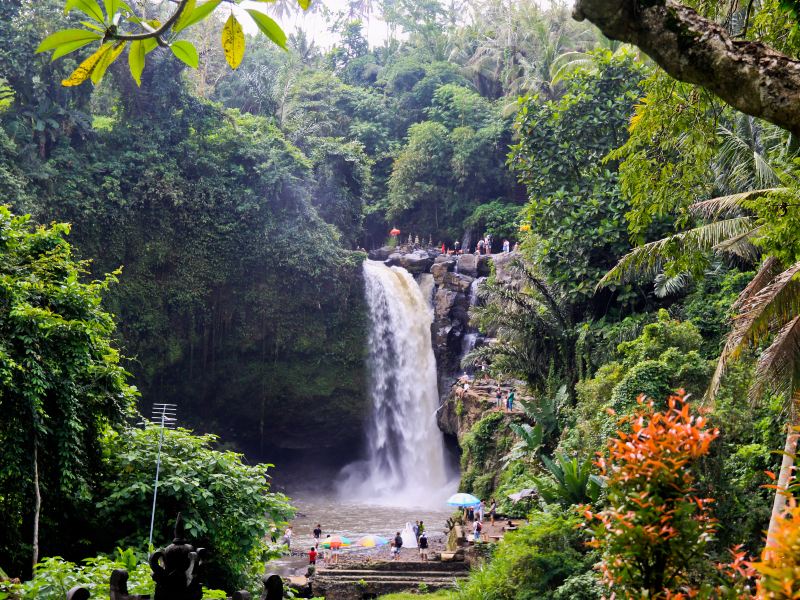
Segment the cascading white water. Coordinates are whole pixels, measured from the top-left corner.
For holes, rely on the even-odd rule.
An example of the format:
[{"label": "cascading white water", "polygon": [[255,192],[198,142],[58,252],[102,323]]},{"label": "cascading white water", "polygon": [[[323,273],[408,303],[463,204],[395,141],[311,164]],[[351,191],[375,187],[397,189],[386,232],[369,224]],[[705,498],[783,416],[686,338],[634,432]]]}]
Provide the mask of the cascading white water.
[{"label": "cascading white water", "polygon": [[[474,326],[470,326],[464,336],[462,340],[461,357],[462,359],[475,348],[479,338],[479,332]],[[470,307],[476,306],[478,302],[478,289],[486,279],[486,277],[478,277],[471,282],[469,290],[469,303]],[[465,373],[474,370],[470,368],[465,370]]]},{"label": "cascading white water", "polygon": [[436,424],[436,413],[439,405],[436,364],[431,341],[432,308],[414,279],[404,268],[386,266],[380,262],[366,261],[363,268],[370,325],[368,340],[368,390],[372,411],[366,434],[367,459],[346,467],[340,491],[349,498],[375,503],[409,506],[440,506],[450,489],[442,434]]}]

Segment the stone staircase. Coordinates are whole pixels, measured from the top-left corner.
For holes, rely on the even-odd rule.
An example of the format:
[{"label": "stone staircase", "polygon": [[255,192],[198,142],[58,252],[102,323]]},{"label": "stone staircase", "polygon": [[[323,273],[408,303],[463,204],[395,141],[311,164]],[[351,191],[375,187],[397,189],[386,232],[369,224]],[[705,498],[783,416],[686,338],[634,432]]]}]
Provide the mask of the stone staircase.
[{"label": "stone staircase", "polygon": [[398,562],[378,562],[319,569],[310,580],[311,590],[315,596],[324,596],[326,600],[361,600],[374,599],[384,594],[424,589],[431,591],[455,587],[458,580],[468,576],[469,566],[463,562]]}]

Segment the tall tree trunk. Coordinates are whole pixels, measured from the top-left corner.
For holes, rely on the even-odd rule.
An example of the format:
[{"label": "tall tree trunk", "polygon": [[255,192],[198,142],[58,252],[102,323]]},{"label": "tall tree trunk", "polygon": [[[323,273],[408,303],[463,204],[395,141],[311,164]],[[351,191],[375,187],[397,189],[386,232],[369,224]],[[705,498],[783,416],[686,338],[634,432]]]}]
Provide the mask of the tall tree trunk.
[{"label": "tall tree trunk", "polygon": [[777,526],[778,518],[782,514],[785,507],[787,498],[786,493],[792,475],[795,455],[800,435],[796,428],[796,418],[791,421],[789,426],[780,470],[777,482],[777,487],[768,530],[766,542],[766,547],[767,551],[774,543],[774,537]]},{"label": "tall tree trunk", "polygon": [[34,567],[38,563],[39,553],[39,525],[41,502],[41,497],[39,483],[38,456],[38,440],[34,437],[33,461],[34,465],[34,485],[35,497],[34,514],[32,551],[32,563]]}]

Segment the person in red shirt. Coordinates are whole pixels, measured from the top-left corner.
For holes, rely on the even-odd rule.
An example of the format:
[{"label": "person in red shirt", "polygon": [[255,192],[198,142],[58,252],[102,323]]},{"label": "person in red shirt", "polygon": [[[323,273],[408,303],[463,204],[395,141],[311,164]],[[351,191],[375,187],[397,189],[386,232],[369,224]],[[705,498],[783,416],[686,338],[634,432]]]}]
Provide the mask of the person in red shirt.
[{"label": "person in red shirt", "polygon": [[316,561],[318,556],[318,553],[314,547],[311,547],[311,548],[308,554],[309,558],[309,564],[312,565],[316,565]]}]

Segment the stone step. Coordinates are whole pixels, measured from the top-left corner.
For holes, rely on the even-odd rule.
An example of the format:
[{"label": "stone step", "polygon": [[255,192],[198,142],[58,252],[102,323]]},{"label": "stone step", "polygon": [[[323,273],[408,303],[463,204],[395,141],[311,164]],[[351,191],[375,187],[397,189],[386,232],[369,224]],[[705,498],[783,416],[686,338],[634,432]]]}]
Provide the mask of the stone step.
[{"label": "stone step", "polygon": [[365,598],[378,598],[386,594],[402,592],[418,591],[420,583],[425,583],[425,591],[432,592],[455,587],[454,582],[442,583],[432,582],[434,583],[421,582],[413,580],[395,580],[386,582],[374,582],[364,581],[359,583],[353,582],[327,582],[323,584],[314,583],[312,590],[314,594],[324,594],[325,600],[361,600]]},{"label": "stone step", "polygon": [[333,565],[328,565],[323,568],[319,568],[317,572],[328,572],[348,570],[377,571],[426,571],[430,572],[437,571],[449,572],[460,571],[469,571],[469,566],[464,563],[433,561],[426,562],[414,561],[413,562],[400,560],[396,561],[367,562],[356,565],[349,564]]},{"label": "stone step", "polygon": [[350,576],[407,576],[411,575],[425,577],[435,577],[464,576],[468,575],[468,571],[464,569],[455,570],[451,572],[442,570],[430,571],[405,570],[401,571],[366,570],[362,569],[338,569],[334,570],[322,569],[317,569],[315,574],[319,576],[331,577]]},{"label": "stone step", "polygon": [[434,576],[422,576],[418,574],[366,575],[353,574],[351,575],[344,575],[333,577],[315,576],[315,580],[336,581],[388,581],[403,580],[426,581],[424,582],[435,581],[447,582],[457,579],[463,579],[466,575]]}]

